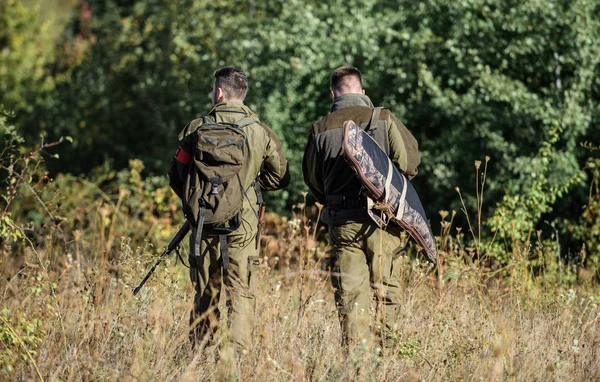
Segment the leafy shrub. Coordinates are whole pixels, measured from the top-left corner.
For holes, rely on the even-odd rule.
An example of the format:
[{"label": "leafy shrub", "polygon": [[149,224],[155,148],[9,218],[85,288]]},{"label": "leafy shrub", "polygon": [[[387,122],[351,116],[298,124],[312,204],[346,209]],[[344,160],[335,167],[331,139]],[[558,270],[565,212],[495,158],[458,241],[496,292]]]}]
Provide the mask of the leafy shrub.
[{"label": "leafy shrub", "polygon": [[0,313],[0,321],[3,323],[0,326],[0,375],[9,376],[16,366],[21,362],[30,362],[37,355],[36,350],[45,338],[45,333],[42,327],[42,322],[37,318],[29,319],[25,313],[20,313],[18,317],[12,319],[10,309],[4,308]]}]

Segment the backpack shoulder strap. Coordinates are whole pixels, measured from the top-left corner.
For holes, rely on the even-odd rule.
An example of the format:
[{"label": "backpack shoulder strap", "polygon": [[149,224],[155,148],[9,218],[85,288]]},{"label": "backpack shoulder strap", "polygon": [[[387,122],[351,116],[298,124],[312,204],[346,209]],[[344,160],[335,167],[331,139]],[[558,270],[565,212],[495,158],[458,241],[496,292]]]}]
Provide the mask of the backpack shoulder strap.
[{"label": "backpack shoulder strap", "polygon": [[240,120],[234,123],[237,127],[242,128],[244,127],[258,122],[256,119],[249,117],[245,117]]},{"label": "backpack shoulder strap", "polygon": [[220,124],[234,126],[240,128],[250,125],[254,123],[258,123],[259,121],[254,118],[249,117],[245,117],[236,122],[217,122],[215,117],[211,116],[202,116],[203,124]]},{"label": "backpack shoulder strap", "polygon": [[376,124],[379,119],[379,117],[380,113],[383,108],[384,107],[374,107],[372,113],[371,118],[368,125],[365,130],[366,131],[368,131],[375,124]]},{"label": "backpack shoulder strap", "polygon": [[383,108],[384,107],[376,107],[374,108],[373,108],[371,117],[368,125],[365,130],[366,131],[367,131],[373,127],[377,125],[376,124],[379,119],[379,117],[380,113]]},{"label": "backpack shoulder strap", "polygon": [[216,118],[213,116],[209,116],[207,115],[202,117],[203,125],[206,124],[211,124],[216,123]]}]

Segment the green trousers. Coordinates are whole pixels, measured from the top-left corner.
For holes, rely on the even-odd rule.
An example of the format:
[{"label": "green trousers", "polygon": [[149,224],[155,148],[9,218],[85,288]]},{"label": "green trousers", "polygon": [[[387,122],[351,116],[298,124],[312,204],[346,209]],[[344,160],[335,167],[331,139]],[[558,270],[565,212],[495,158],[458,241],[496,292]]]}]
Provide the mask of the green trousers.
[{"label": "green trousers", "polygon": [[385,230],[380,229],[373,223],[350,223],[341,225],[329,225],[330,239],[333,247],[332,252],[333,265],[331,270],[332,282],[342,330],[342,345],[346,347],[354,345],[364,339],[371,344],[371,329],[370,331],[372,291],[374,291],[376,302],[376,309],[374,333],[383,344],[391,331],[397,329],[397,320],[399,308],[399,278],[394,273],[394,255],[401,248],[400,229],[391,225]]},{"label": "green trousers", "polygon": [[[195,289],[194,308],[190,315],[191,337],[195,344],[204,341],[209,342],[219,326],[220,313],[218,307],[221,295],[222,285],[224,285],[228,310],[228,325],[232,346],[237,351],[242,351],[248,347],[253,326],[254,310],[254,290],[258,275],[259,261],[259,251],[256,241],[256,224],[251,226],[246,222],[241,228],[227,235],[227,242],[229,257],[229,269],[223,270],[219,241],[219,237],[203,234],[203,238],[199,257],[190,256],[190,277]],[[193,241],[196,233],[194,228],[190,240],[190,248],[193,248]]]}]

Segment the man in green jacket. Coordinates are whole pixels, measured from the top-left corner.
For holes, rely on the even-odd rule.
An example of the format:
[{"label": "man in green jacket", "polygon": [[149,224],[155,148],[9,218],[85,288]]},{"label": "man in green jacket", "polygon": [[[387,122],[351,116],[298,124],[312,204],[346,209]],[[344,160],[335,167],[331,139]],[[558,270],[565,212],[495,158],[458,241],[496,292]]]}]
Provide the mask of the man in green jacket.
[{"label": "man in green jacket", "polygon": [[[224,270],[219,239],[209,228],[203,228],[199,256],[190,255],[190,277],[195,289],[194,307],[190,319],[192,340],[196,344],[204,340],[208,342],[217,328],[220,314],[218,308],[221,290],[221,282],[225,284],[228,301],[229,315],[229,325],[232,344],[238,355],[247,349],[253,325],[254,307],[254,288],[256,283],[259,260],[258,226],[259,222],[260,190],[274,190],[287,186],[289,182],[288,164],[285,158],[280,140],[268,126],[258,120],[258,116],[243,103],[248,89],[248,81],[246,76],[240,69],[225,67],[216,71],[212,94],[213,107],[208,114],[209,118],[217,122],[227,122],[234,123],[248,117],[258,121],[244,127],[248,148],[239,179],[244,193],[242,206],[239,218],[240,226],[226,236],[228,257],[229,262],[228,267]],[[190,122],[179,135],[179,146],[169,171],[170,183],[175,192],[182,198],[185,179],[189,166],[195,165],[192,157],[194,139],[185,138],[205,121],[201,118]],[[190,248],[194,248],[197,227],[193,227],[190,239]]]},{"label": "man in green jacket", "polygon": [[[334,100],[330,113],[313,125],[304,154],[303,163],[304,180],[319,203],[326,205],[321,219],[329,225],[329,234],[332,245],[331,257],[333,262],[331,273],[342,331],[342,345],[348,349],[362,341],[371,342],[370,327],[370,311],[371,289],[374,289],[377,305],[375,333],[382,345],[396,328],[399,305],[399,276],[393,276],[393,264],[394,254],[401,247],[400,230],[395,224],[381,230],[368,216],[366,198],[361,192],[361,184],[344,158],[342,146],[344,121],[352,120],[365,129],[371,118],[374,106],[362,87],[362,75],[356,67],[344,66],[335,70],[331,76],[331,87]],[[420,159],[417,142],[411,133],[389,110],[383,109],[374,125],[368,131],[388,155],[392,161],[409,179],[415,176]]]}]

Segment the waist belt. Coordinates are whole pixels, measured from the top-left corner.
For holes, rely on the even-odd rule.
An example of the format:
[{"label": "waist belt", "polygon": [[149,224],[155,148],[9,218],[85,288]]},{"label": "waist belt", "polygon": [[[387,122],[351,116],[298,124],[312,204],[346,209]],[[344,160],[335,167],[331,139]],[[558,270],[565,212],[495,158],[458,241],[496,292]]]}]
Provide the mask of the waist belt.
[{"label": "waist belt", "polygon": [[333,210],[344,209],[355,209],[365,207],[365,209],[367,205],[366,200],[363,196],[359,195],[355,197],[347,197],[344,195],[326,195],[326,206]]}]

